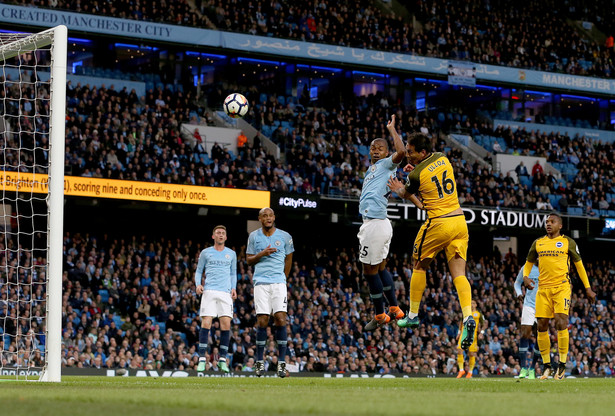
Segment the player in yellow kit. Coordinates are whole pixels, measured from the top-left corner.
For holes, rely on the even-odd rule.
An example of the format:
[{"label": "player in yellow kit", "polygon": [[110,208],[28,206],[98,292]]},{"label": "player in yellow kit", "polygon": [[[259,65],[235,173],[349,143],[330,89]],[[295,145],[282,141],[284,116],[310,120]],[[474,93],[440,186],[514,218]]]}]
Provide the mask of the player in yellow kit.
[{"label": "player in yellow kit", "polygon": [[[410,172],[405,185],[396,178],[389,179],[389,188],[403,198],[412,200],[418,207],[426,210],[428,218],[418,232],[413,249],[413,271],[410,284],[410,311],[406,318],[397,321],[399,327],[419,327],[418,311],[426,285],[426,271],[433,259],[441,250],[445,250],[451,276],[457,291],[463,315],[463,329],[461,337],[461,347],[466,350],[473,342],[476,323],[472,316],[471,295],[471,287],[465,275],[466,259],[469,237],[467,225],[459,203],[453,168],[449,160],[442,152],[432,152],[432,141],[423,133],[413,133],[409,137],[406,148],[406,153],[409,163],[403,170]],[[418,201],[416,194],[421,197]]]},{"label": "player in yellow kit", "polygon": [[461,335],[463,331],[462,325],[460,325],[460,330],[458,338],[458,356],[457,356],[459,371],[456,378],[461,378],[465,375],[466,378],[472,378],[476,360],[476,355],[478,351],[478,334],[479,330],[483,325],[484,320],[482,314],[477,309],[477,304],[473,299],[471,303],[472,307],[472,316],[477,324],[477,325],[474,331],[474,342],[469,346],[467,351],[469,364],[468,371],[465,371],[463,350],[461,346]]},{"label": "player in yellow kit", "polygon": [[534,285],[529,276],[533,265],[537,262],[539,267],[538,290],[536,296],[536,314],[538,326],[537,342],[544,364],[543,374],[540,379],[546,379],[554,373],[551,365],[549,327],[549,320],[554,318],[558,337],[559,365],[553,377],[561,381],[565,376],[565,369],[569,347],[568,319],[571,302],[571,286],[569,274],[570,260],[572,260],[585,288],[586,294],[590,302],[595,302],[596,295],[591,288],[576,242],[571,238],[560,233],[563,225],[561,216],[555,212],[548,216],[545,226],[547,235],[534,241],[529,252],[523,271],[524,284],[532,290]]}]

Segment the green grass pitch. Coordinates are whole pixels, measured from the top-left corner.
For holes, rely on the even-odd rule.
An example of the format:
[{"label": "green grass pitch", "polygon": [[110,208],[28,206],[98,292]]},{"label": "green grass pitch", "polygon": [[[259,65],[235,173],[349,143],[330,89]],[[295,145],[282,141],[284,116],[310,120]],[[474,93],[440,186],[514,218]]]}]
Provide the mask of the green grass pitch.
[{"label": "green grass pitch", "polygon": [[394,379],[250,378],[211,378],[63,377],[63,383],[0,382],[0,415],[86,415],[90,416],[157,415],[173,416],[204,415],[387,415],[547,415],[613,415],[615,411],[615,379],[577,379],[517,382],[511,378],[459,380],[446,378],[436,379],[411,378],[407,379]]}]

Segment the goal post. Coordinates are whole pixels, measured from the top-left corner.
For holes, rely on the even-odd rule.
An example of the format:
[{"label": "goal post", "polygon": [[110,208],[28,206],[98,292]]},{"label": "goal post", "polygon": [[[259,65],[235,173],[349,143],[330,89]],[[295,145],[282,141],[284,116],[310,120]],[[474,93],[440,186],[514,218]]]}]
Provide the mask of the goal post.
[{"label": "goal post", "polygon": [[67,28],[62,25],[34,34],[4,33],[0,35],[0,159],[1,184],[0,229],[0,376],[4,378],[61,382],[62,348],[62,300],[64,173],[67,46]]}]

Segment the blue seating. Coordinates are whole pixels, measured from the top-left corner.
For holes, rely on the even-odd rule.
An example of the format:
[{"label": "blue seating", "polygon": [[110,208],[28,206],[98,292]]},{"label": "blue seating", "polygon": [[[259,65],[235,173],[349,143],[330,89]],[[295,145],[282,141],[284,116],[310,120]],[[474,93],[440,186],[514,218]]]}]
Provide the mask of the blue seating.
[{"label": "blue seating", "polygon": [[571,215],[579,215],[579,216],[583,215],[583,208],[581,207],[568,207],[567,212]]},{"label": "blue seating", "polygon": [[109,294],[108,290],[104,289],[100,289],[102,290],[99,290],[99,295],[101,296],[101,300],[103,303],[107,303],[109,298]]}]

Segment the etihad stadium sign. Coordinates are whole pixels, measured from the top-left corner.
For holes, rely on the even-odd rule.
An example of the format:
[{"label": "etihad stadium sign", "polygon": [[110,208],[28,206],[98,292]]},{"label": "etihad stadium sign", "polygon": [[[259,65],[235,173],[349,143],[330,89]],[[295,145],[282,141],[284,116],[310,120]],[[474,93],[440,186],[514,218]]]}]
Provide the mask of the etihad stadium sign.
[{"label": "etihad stadium sign", "polygon": [[[544,228],[548,213],[540,212],[489,209],[487,208],[474,208],[462,207],[466,220],[467,224],[482,225],[500,227],[511,227],[532,229],[539,228]],[[425,211],[417,209],[413,204],[395,203],[390,203],[387,209],[389,219],[394,220],[414,220],[423,221],[427,219]]]}]

